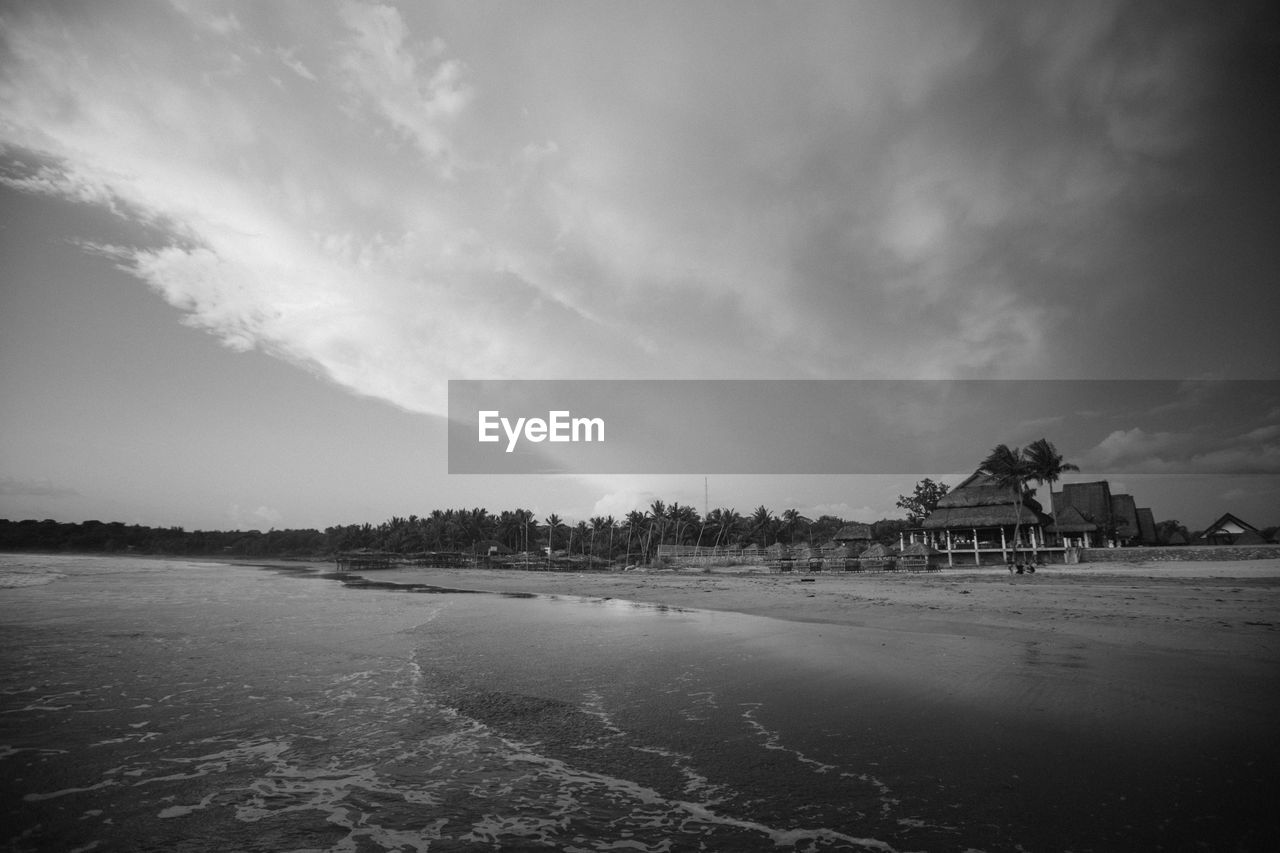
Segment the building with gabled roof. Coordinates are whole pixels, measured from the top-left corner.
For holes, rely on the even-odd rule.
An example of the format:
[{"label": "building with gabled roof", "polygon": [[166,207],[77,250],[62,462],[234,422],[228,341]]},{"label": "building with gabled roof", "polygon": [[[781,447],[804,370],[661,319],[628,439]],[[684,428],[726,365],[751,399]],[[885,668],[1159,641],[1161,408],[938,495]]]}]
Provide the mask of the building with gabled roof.
[{"label": "building with gabled roof", "polygon": [[1117,541],[1121,543],[1127,543],[1140,539],[1140,531],[1136,503],[1132,495],[1125,494],[1114,494],[1111,499],[1111,520]]},{"label": "building with gabled roof", "polygon": [[1068,508],[1074,508],[1084,520],[1096,526],[1089,539],[1091,544],[1103,544],[1109,541],[1120,545],[1139,542],[1151,544],[1155,541],[1154,519],[1152,518],[1148,535],[1144,535],[1138,508],[1132,494],[1113,494],[1107,480],[1093,482],[1064,484],[1062,490],[1053,494],[1053,506],[1059,515]]},{"label": "building with gabled roof", "polygon": [[1053,522],[1045,529],[1066,545],[1084,547],[1090,547],[1092,536],[1098,531],[1098,525],[1086,519],[1078,509],[1070,504],[1064,507],[1055,507],[1055,516]]},{"label": "building with gabled roof", "polygon": [[1195,544],[1224,545],[1264,544],[1268,541],[1257,528],[1228,512],[1218,519],[1196,538]]},{"label": "building with gabled roof", "polygon": [[1153,512],[1150,508],[1137,508],[1137,515],[1140,542],[1144,545],[1154,545],[1158,544],[1155,524]]}]

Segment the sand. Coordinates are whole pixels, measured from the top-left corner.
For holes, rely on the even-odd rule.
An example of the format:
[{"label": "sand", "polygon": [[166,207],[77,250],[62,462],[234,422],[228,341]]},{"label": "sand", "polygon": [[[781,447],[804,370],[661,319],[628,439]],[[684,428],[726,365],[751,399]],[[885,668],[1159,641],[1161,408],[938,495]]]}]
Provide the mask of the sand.
[{"label": "sand", "polygon": [[725,570],[708,573],[634,570],[626,572],[570,573],[474,569],[397,569],[366,572],[364,576],[375,581],[501,592],[610,598],[688,608],[736,612],[790,621],[870,627],[904,632],[977,636],[1020,634],[1030,639],[1074,639],[1143,647],[1151,650],[1237,652],[1280,661],[1280,560],[1182,563],[1111,564],[1045,568],[1032,575],[1015,576],[1002,569],[951,569],[930,573],[849,573],[779,574]]}]

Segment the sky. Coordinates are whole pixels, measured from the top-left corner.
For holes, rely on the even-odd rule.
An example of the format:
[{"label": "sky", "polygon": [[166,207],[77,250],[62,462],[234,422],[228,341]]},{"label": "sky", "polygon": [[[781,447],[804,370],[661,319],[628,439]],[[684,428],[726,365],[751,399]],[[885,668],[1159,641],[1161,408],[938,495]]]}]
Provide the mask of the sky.
[{"label": "sky", "polygon": [[[1025,444],[1044,435],[1084,469],[1074,480],[1107,478],[1156,514],[1202,528],[1228,510],[1260,527],[1280,523],[1280,347],[1276,343],[1280,258],[1280,17],[1265,3],[561,2],[106,2],[0,3],[0,517],[111,520],[194,529],[314,527],[378,521],[448,507],[525,508],[575,519],[645,507],[654,499],[748,511],[758,505],[865,521],[899,515],[893,503],[923,475],[958,483],[996,443]],[[1258,400],[1201,422],[1152,419],[1132,406],[1112,410],[1107,431],[1080,427],[1080,400],[1035,423],[1011,413],[1005,434],[975,435],[971,457],[942,469],[863,475],[449,474],[447,452],[448,381],[479,380],[1257,380]],[[1211,465],[1215,452],[1253,462]]]}]

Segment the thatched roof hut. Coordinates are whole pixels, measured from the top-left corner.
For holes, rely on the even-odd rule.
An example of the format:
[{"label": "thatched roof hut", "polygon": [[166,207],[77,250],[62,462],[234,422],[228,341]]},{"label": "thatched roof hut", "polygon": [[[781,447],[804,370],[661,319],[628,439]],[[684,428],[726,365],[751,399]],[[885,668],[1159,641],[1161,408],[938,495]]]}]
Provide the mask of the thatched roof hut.
[{"label": "thatched roof hut", "polygon": [[858,559],[862,569],[893,569],[895,560],[895,549],[880,543],[875,543],[862,552]]},{"label": "thatched roof hut", "polygon": [[1109,483],[1105,481],[1064,484],[1061,492],[1057,493],[1054,498],[1054,507],[1059,510],[1070,506],[1075,508],[1086,520],[1105,527],[1110,525],[1112,512],[1112,499]]},{"label": "thatched roof hut", "polygon": [[1111,515],[1117,538],[1121,540],[1137,539],[1140,535],[1140,530],[1135,499],[1130,494],[1118,494],[1111,497]]},{"label": "thatched roof hut", "polygon": [[1032,498],[1023,496],[1021,511],[1009,489],[998,485],[988,472],[980,469],[939,500],[935,510],[921,523],[924,530],[962,530],[1005,527],[1011,527],[1018,523],[1025,525],[1046,523],[1049,519],[1043,513],[1041,505]]},{"label": "thatched roof hut", "polygon": [[1097,525],[1087,520],[1076,507],[1068,505],[1055,511],[1056,518],[1052,524],[1046,529],[1050,532],[1061,534],[1077,534],[1085,532],[1092,532],[1097,530]]},{"label": "thatched roof hut", "polygon": [[936,570],[940,568],[941,561],[944,556],[941,552],[922,542],[905,545],[898,553],[898,565],[902,568],[915,571],[924,570]]},{"label": "thatched roof hut", "polygon": [[1153,512],[1150,508],[1137,508],[1137,516],[1140,541],[1145,545],[1153,545],[1157,543],[1157,537]]},{"label": "thatched roof hut", "polygon": [[857,544],[868,543],[873,540],[872,528],[869,524],[855,523],[843,525],[832,537],[833,542],[843,544],[850,543]]}]

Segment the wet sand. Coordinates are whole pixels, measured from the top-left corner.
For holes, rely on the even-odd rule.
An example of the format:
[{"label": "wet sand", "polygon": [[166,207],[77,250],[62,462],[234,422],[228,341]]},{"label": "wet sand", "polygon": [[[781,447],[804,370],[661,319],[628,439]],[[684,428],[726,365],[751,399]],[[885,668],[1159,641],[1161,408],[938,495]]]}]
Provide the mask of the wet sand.
[{"label": "wet sand", "polygon": [[688,608],[736,612],[790,621],[869,627],[911,633],[1001,636],[1020,631],[1030,639],[1059,642],[1074,638],[1176,652],[1186,650],[1246,653],[1280,662],[1280,559],[1232,562],[1117,564],[1046,568],[1033,575],[1016,576],[1001,569],[952,569],[930,573],[813,573],[775,574],[725,569],[710,573],[651,571],[568,573],[473,569],[393,569],[363,573],[370,581],[490,591],[616,599]]},{"label": "wet sand", "polygon": [[[5,637],[4,791],[14,849],[614,849],[624,839],[656,852],[674,837],[712,849],[1057,850],[1280,850],[1274,806],[1280,764],[1276,565],[1185,566],[1055,570],[1019,577],[996,571],[912,575],[554,574],[473,570],[394,570],[347,578],[349,590],[295,562],[267,571],[192,562],[41,558],[52,583],[8,590],[0,599]],[[485,589],[509,595],[411,594],[431,589]]]},{"label": "wet sand", "polygon": [[1280,828],[1269,805],[1280,792],[1280,738],[1274,727],[1280,696],[1280,559],[1236,562],[1117,564],[1049,568],[1021,577],[1000,569],[884,574],[641,571],[575,574],[474,569],[400,569],[365,573],[372,582],[547,595],[738,613],[768,618],[763,634],[805,636],[793,666],[817,683],[847,681],[851,663],[886,696],[896,696],[873,727],[899,749],[918,755],[917,777],[938,771],[992,797],[1056,794],[1035,806],[1042,821],[1059,821],[1043,838],[1060,838],[1080,819],[1134,828],[1181,813],[1190,827],[1218,825],[1188,849],[1280,850]]},{"label": "wet sand", "polygon": [[997,799],[1058,792],[1036,806],[1042,821],[1059,821],[1043,838],[1060,838],[1080,819],[1136,828],[1181,813],[1189,827],[1219,826],[1187,849],[1280,850],[1280,827],[1269,804],[1280,794],[1280,740],[1274,725],[1280,703],[1280,559],[1236,562],[1117,564],[1047,568],[1021,577],[1000,569],[884,574],[640,571],[578,574],[468,569],[400,569],[365,573],[374,582],[560,596],[747,614],[772,620],[771,637],[804,631],[804,655],[793,663],[814,682],[847,680],[851,661],[892,700],[874,726],[900,748],[918,755],[917,776],[941,772]]}]

